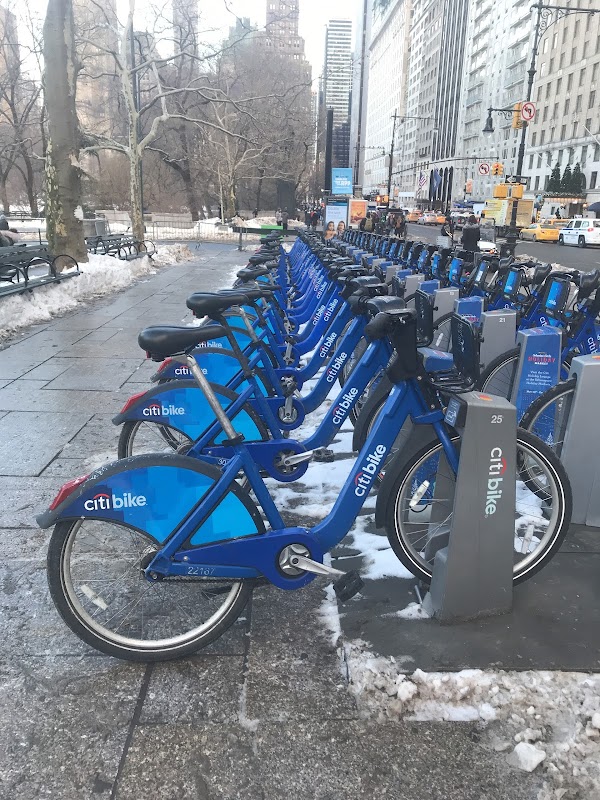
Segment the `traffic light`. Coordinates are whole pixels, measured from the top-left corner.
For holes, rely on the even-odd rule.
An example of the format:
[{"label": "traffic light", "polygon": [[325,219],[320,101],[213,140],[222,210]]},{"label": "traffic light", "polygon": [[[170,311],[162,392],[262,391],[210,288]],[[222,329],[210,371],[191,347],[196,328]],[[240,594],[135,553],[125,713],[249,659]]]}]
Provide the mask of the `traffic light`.
[{"label": "traffic light", "polygon": [[512,126],[513,129],[519,129],[523,128],[523,120],[521,116],[521,112],[522,102],[514,103],[513,111]]},{"label": "traffic light", "polygon": [[504,174],[504,167],[502,163],[497,162],[492,165],[492,175],[496,176],[500,176]]}]

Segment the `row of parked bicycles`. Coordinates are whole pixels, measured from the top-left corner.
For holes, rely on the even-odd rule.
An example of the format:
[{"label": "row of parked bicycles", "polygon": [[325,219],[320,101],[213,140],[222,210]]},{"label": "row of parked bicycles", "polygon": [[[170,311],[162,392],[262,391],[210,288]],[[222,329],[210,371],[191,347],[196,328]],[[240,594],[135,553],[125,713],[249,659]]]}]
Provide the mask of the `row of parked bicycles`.
[{"label": "row of parked bicycles", "polygon": [[[151,388],[130,398],[113,422],[122,426],[116,462],[64,485],[38,521],[43,528],[54,526],[48,552],[48,576],[52,597],[63,619],[79,637],[102,652],[132,660],[165,660],[189,654],[217,639],[239,617],[256,585],[267,583],[284,590],[300,589],[320,575],[332,579],[339,600],[348,601],[363,586],[359,574],[331,567],[327,555],[350,531],[371,489],[377,487],[376,524],[383,529],[396,556],[421,582],[431,581],[433,559],[451,525],[461,436],[445,419],[449,397],[475,389],[507,395],[515,353],[506,353],[480,375],[478,323],[452,312],[434,323],[426,293],[406,294],[406,275],[416,273],[459,289],[461,296],[481,296],[487,308],[517,308],[519,325],[560,324],[564,330],[564,362],[585,347],[584,333],[595,328],[597,273],[555,272],[547,265],[502,262],[463,252],[351,231],[344,239],[324,243],[316,234],[302,233],[287,253],[276,235],[265,237],[231,290],[190,295],[184,302],[201,323],[196,327],[151,326],[139,333],[139,346],[159,365]],[[570,485],[554,441],[541,441],[531,420],[517,431],[514,582],[526,581],[551,559],[567,533],[571,511]],[[347,419],[354,423],[354,460],[332,511],[314,527],[287,527],[264,479],[287,483],[302,479],[312,459],[328,459],[328,448]],[[335,398],[312,434],[302,441],[293,434],[334,392]],[[425,445],[409,452],[403,447],[409,425],[428,431]]]}]

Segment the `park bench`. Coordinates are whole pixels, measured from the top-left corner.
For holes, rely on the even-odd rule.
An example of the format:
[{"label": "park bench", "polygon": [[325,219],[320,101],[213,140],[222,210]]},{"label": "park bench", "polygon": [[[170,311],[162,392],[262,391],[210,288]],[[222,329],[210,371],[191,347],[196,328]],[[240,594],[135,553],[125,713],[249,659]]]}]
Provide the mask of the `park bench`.
[{"label": "park bench", "polygon": [[88,252],[96,254],[108,255],[125,260],[145,255],[151,257],[157,252],[154,243],[149,240],[139,241],[133,235],[126,233],[122,234],[109,234],[86,237],[86,245]]},{"label": "park bench", "polygon": [[[52,283],[56,283],[79,274],[79,268],[76,260],[66,255],[53,256],[50,252],[48,246],[43,244],[21,244],[8,247],[0,247],[0,296],[30,292],[37,287]],[[59,272],[58,266],[70,272]]]}]

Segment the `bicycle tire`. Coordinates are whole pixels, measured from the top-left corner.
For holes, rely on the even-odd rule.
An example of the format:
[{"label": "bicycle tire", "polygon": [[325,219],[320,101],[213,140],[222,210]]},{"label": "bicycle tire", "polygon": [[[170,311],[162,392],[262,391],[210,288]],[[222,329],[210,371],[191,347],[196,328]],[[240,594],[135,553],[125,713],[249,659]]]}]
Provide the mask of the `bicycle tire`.
[{"label": "bicycle tire", "polygon": [[451,348],[451,327],[450,323],[453,316],[454,316],[453,312],[449,312],[441,316],[440,316],[433,326],[433,334],[432,341],[430,346],[435,349],[446,352],[450,352]]},{"label": "bicycle tire", "polygon": [[[492,360],[481,374],[477,384],[477,390],[509,399],[511,394],[519,359],[520,349],[515,347]],[[503,376],[501,370],[506,370]]]},{"label": "bicycle tire", "polygon": [[[542,439],[553,451],[560,458],[562,450],[564,427],[568,421],[572,399],[576,385],[576,378],[573,377],[550,388],[533,401],[524,414],[520,422],[521,427]],[[557,405],[555,412],[544,419],[542,417],[553,404]],[[560,432],[557,438],[557,424]]]},{"label": "bicycle tire", "polygon": [[[519,584],[532,577],[548,563],[560,547],[569,529],[572,506],[571,489],[567,475],[559,460],[552,450],[529,432],[519,428],[517,432],[517,447],[529,455],[533,454],[544,467],[545,473],[552,480],[557,502],[550,521],[553,527],[541,538],[533,553],[527,553],[525,558],[513,566],[513,585]],[[383,518],[387,536],[394,553],[411,573],[426,583],[431,583],[432,563],[425,560],[421,553],[424,549],[423,536],[416,541],[422,542],[417,550],[409,540],[409,536],[420,531],[409,531],[399,523],[399,503],[408,497],[415,480],[419,489],[423,484],[422,477],[430,459],[438,457],[443,450],[440,441],[427,445],[401,466],[397,474],[388,476],[390,480],[385,497],[385,507],[379,519]],[[516,514],[523,518],[523,497],[517,496]],[[523,469],[518,467],[524,461],[517,458],[518,471],[516,476],[522,476]],[[427,498],[419,498],[419,503],[427,506]],[[535,488],[539,487],[538,472],[534,482]],[[515,541],[519,539],[520,528],[516,528]],[[530,516],[530,507],[525,506],[525,515]],[[456,444],[460,437],[454,436],[451,440]],[[442,502],[451,503],[448,498]],[[393,471],[393,464],[388,468]],[[527,491],[534,493],[526,486]]]},{"label": "bicycle tire", "polygon": [[[77,568],[76,537],[84,526],[98,528],[108,521],[88,519],[61,521],[55,527],[50,541],[47,562],[48,583],[52,600],[65,623],[83,642],[108,655],[135,662],[154,662],[171,660],[192,654],[221,636],[238,618],[253,593],[254,579],[222,580],[223,591],[215,581],[180,579],[152,585],[141,575],[141,564],[148,553],[159,546],[149,537],[130,525],[110,523],[110,529],[124,528],[123,540],[129,540],[134,561],[127,563],[131,578],[118,572],[118,561],[114,569],[115,578],[107,581],[104,597],[100,578],[93,578],[94,590],[89,587],[90,580],[82,577],[78,585],[73,573]],[[197,614],[202,602],[208,603],[214,596],[218,600],[220,594],[224,596],[223,602],[200,625],[169,638],[161,637],[152,642],[122,634],[134,626],[133,610],[137,608],[143,630],[146,605],[146,626],[166,624],[166,603],[171,602],[174,616]],[[102,559],[106,559],[108,576],[111,559],[120,554],[117,543],[111,545],[116,552],[101,551],[100,533],[94,533],[93,568],[101,570]],[[118,612],[114,605],[119,599],[119,593],[124,594],[123,623],[123,632],[108,629]],[[124,613],[132,605],[131,594],[136,592],[138,581],[144,591],[137,590],[138,600],[128,612]],[[85,565],[85,545],[80,557],[80,565]],[[135,552],[138,540],[147,548]],[[102,623],[108,609],[114,614]],[[75,547],[75,562],[71,559]],[[172,601],[166,598],[171,591]]]}]

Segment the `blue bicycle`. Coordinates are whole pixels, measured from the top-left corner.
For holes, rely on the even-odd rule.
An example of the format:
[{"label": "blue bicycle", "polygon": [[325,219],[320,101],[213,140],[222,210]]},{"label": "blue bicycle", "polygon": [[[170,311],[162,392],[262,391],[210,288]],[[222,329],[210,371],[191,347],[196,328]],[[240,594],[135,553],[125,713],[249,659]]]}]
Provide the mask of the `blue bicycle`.
[{"label": "blue bicycle", "polygon": [[[64,485],[38,523],[44,528],[55,525],[48,550],[48,578],[52,599],[65,622],[81,639],[102,652],[132,661],[161,661],[190,654],[218,638],[239,617],[258,580],[283,590],[299,590],[319,575],[333,580],[338,599],[345,601],[361,590],[362,582],[356,572],[344,573],[324,563],[325,555],[343,539],[352,526],[401,427],[410,416],[415,425],[429,425],[432,441],[408,460],[400,454],[389,465],[377,499],[376,520],[382,526],[396,555],[418,576],[429,581],[435,550],[445,545],[449,536],[461,439],[446,422],[439,392],[460,392],[473,387],[472,327],[456,316],[456,371],[432,380],[424,370],[417,349],[415,311],[397,308],[396,298],[376,298],[368,301],[373,317],[366,328],[370,349],[386,338],[397,353],[386,373],[393,385],[381,414],[352,466],[331,512],[314,528],[286,527],[261,477],[259,465],[196,366],[192,352],[201,342],[225,336],[223,327],[212,325],[194,329],[147,328],[139,342],[155,359],[185,355],[225,434],[230,457],[222,471],[198,460],[175,454],[145,455],[117,462]],[[543,567],[561,544],[569,525],[571,504],[569,482],[556,456],[531,434],[518,431],[516,474],[504,478],[517,480],[514,540],[514,581],[523,581]],[[247,477],[253,496],[237,482],[241,472]]]}]

